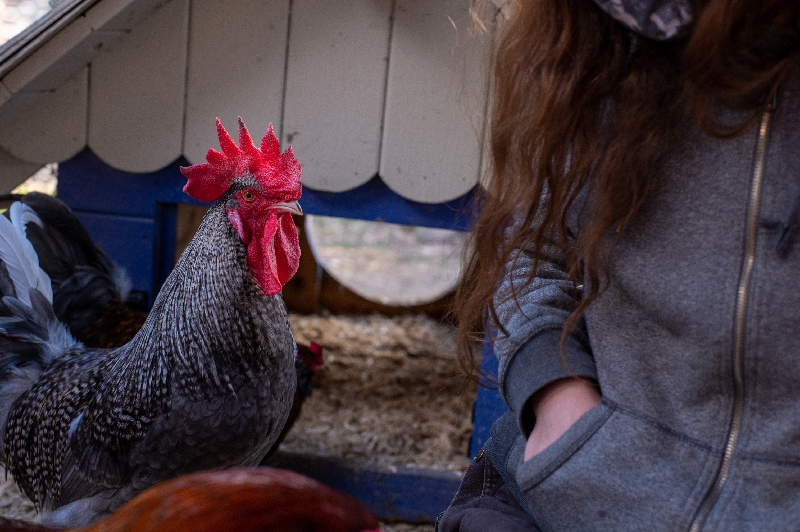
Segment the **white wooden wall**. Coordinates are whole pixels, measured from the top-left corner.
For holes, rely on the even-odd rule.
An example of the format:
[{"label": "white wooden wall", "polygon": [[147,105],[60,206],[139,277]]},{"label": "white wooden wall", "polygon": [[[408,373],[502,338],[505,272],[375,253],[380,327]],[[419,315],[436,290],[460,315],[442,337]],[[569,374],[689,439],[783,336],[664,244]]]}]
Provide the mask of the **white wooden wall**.
[{"label": "white wooden wall", "polygon": [[[93,17],[83,17],[55,37],[64,40],[69,62],[52,51],[27,60],[0,80],[0,190],[8,190],[43,164],[66,160],[87,146],[112,167],[133,172],[158,170],[183,155],[192,163],[204,162],[207,148],[218,148],[214,126],[215,116],[233,133],[240,114],[254,137],[260,137],[272,121],[284,144],[291,144],[304,169],[304,184],[314,189],[339,192],[357,187],[379,173],[388,186],[403,197],[422,202],[444,202],[470,191],[478,180],[485,109],[488,38],[470,38],[469,0],[172,0],[101,0]],[[153,2],[164,4],[127,29],[116,14],[140,11]]]}]

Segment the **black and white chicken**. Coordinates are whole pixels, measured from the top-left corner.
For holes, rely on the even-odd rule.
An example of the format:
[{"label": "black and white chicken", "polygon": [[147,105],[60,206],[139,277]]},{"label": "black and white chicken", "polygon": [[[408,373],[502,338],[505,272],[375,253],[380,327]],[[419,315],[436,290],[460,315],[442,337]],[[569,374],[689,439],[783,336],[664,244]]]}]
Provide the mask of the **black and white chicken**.
[{"label": "black and white chicken", "polygon": [[290,215],[299,211],[301,169],[289,148],[283,154],[271,127],[257,148],[240,119],[238,147],[217,120],[221,151],[209,150],[206,163],[181,169],[188,179],[184,192],[201,201],[214,201],[195,236],[161,290],[141,330],[125,345],[112,349],[88,348],[76,341],[54,314],[50,279],[39,266],[37,256],[22,232],[37,214],[22,203],[11,205],[10,220],[0,216],[0,428],[0,457],[21,488],[44,513],[43,521],[51,526],[72,527],[87,524],[115,510],[142,490],[171,478],[196,471],[258,464],[278,437],[289,413],[295,388],[295,345],[279,290],[296,271],[299,259],[298,233]]}]

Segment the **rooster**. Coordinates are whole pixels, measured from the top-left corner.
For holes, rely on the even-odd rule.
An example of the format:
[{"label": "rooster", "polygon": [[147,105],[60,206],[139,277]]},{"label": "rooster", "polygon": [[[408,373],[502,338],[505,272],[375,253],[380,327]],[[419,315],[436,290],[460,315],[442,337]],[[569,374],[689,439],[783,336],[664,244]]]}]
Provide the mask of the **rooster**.
[{"label": "rooster", "polygon": [[[0,201],[20,201],[35,212],[36,217],[30,217],[25,224],[25,232],[38,256],[41,267],[51,279],[53,294],[53,305],[56,317],[65,324],[73,335],[87,347],[114,348],[128,343],[144,324],[147,314],[132,308],[124,302],[130,289],[130,280],[124,270],[113,262],[94,242],[71,209],[57,198],[44,194],[33,192],[25,195],[12,194],[0,196]],[[297,384],[289,416],[278,438],[265,456],[265,461],[274,453],[301,413],[302,405],[312,391],[312,377],[324,364],[321,346],[314,341],[307,345],[298,343],[295,364]]]},{"label": "rooster", "polygon": [[301,168],[289,147],[283,154],[271,126],[257,149],[240,118],[238,147],[217,119],[217,130],[222,151],[208,150],[207,163],[181,168],[188,181],[183,191],[200,201],[214,202],[193,239],[164,284],[141,330],[126,345],[113,349],[85,348],[54,315],[51,284],[22,228],[37,214],[21,202],[11,205],[10,218],[0,217],[0,400],[0,455],[20,488],[44,513],[42,521],[49,526],[80,527],[114,511],[142,490],[176,476],[200,470],[258,464],[279,435],[289,413],[296,380],[294,373],[295,345],[279,290],[298,269],[299,240],[291,214],[299,214]]},{"label": "rooster", "polygon": [[[269,468],[235,468],[230,470],[203,472],[183,476],[152,487],[136,497],[112,515],[88,527],[70,532],[299,532],[380,532],[376,518],[357,501],[305,476],[285,470]],[[0,518],[0,532],[50,532],[54,529],[40,525]]]}]

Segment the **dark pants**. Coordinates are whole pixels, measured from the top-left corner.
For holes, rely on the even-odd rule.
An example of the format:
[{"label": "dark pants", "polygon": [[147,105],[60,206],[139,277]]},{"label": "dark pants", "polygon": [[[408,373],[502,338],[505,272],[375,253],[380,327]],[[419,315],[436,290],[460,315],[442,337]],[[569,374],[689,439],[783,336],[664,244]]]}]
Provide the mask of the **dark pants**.
[{"label": "dark pants", "polygon": [[500,418],[492,430],[492,437],[484,448],[472,462],[467,470],[457,493],[447,510],[440,515],[436,524],[436,532],[523,532],[540,531],[534,521],[521,504],[522,496],[519,490],[508,475],[502,475],[493,464],[492,459],[501,467],[509,450],[517,431],[516,422],[511,416],[507,415]]}]

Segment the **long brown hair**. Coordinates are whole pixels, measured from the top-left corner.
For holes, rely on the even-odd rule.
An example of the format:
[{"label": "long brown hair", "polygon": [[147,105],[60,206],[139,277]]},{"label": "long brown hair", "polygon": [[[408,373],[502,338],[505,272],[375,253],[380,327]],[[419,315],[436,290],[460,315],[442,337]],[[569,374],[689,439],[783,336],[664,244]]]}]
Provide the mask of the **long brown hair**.
[{"label": "long brown hair", "polygon": [[[480,210],[471,234],[465,272],[456,295],[455,313],[459,328],[458,341],[461,366],[474,375],[477,366],[469,351],[472,341],[483,336],[487,319],[497,324],[493,296],[510,261],[514,261],[521,248],[540,249],[554,229],[566,254],[568,272],[578,285],[586,282],[586,289],[569,318],[563,337],[602,291],[606,277],[605,240],[612,230],[622,231],[646,201],[665,162],[667,149],[693,114],[706,133],[722,138],[742,134],[756,121],[765,101],[797,53],[797,46],[765,52],[757,44],[769,21],[774,21],[777,13],[789,10],[797,17],[796,0],[695,0],[695,23],[688,37],[664,43],[637,37],[598,8],[591,0],[522,0],[517,3],[496,41],[490,123],[491,175],[478,200]],[[567,240],[566,214],[584,191],[592,197],[587,222],[572,243]],[[722,124],[713,112],[719,105],[751,111],[750,118],[739,124]]]}]

